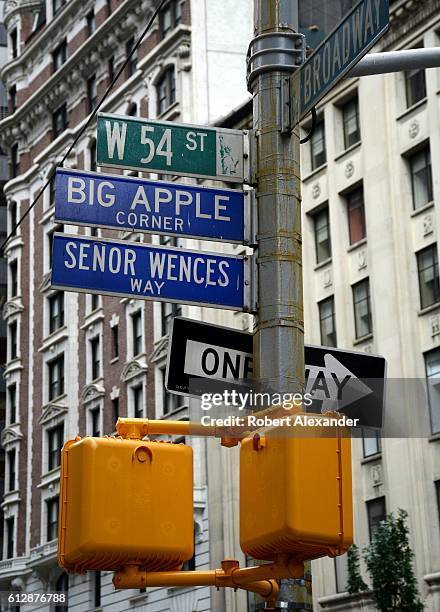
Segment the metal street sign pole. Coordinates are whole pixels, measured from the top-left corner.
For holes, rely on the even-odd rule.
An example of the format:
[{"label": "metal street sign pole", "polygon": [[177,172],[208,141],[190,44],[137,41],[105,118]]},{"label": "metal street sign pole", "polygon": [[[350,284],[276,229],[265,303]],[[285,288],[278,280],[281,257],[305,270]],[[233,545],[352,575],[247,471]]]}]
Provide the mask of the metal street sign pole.
[{"label": "metal street sign pole", "polygon": [[423,48],[369,54],[362,59],[347,73],[346,77],[350,78],[408,70],[440,67],[440,48]]},{"label": "metal street sign pole", "polygon": [[[280,91],[285,89],[286,79],[303,60],[304,39],[298,32],[298,0],[255,0],[254,38],[249,48],[248,86],[253,95],[253,126],[256,139],[256,176],[258,217],[259,221],[257,258],[258,274],[258,311],[255,319],[254,350],[255,377],[269,384],[277,392],[303,391],[304,385],[304,347],[301,230],[300,163],[298,127],[291,134],[282,132],[283,125]],[[295,584],[290,579],[282,583],[280,600],[295,602]]]}]

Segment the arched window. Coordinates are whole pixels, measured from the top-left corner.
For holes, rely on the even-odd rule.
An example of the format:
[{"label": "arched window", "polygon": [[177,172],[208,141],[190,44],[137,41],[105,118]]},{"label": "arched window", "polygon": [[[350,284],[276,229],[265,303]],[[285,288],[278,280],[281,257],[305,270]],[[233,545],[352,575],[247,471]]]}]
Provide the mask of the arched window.
[{"label": "arched window", "polygon": [[175,73],[174,67],[169,67],[162,75],[157,84],[157,114],[160,115],[176,101],[176,96]]}]

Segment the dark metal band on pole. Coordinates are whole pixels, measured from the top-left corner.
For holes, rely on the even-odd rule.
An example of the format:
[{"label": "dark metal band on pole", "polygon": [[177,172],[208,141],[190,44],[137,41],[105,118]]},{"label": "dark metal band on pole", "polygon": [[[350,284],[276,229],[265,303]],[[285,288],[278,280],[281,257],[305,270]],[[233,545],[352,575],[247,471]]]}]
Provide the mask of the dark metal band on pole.
[{"label": "dark metal band on pole", "polygon": [[425,48],[377,53],[371,53],[367,55],[356,64],[347,74],[347,78],[357,77],[410,70],[440,67],[440,48]]}]

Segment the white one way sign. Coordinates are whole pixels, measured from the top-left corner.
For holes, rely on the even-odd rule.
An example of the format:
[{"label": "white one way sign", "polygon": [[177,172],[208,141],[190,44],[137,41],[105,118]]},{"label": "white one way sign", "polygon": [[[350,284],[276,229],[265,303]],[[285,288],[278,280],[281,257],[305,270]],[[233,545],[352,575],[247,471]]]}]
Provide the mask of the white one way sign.
[{"label": "white one way sign", "polygon": [[[171,392],[183,395],[199,396],[207,390],[207,383],[217,385],[217,390],[221,391],[229,384],[251,379],[253,374],[253,334],[178,317],[173,320],[166,376],[166,388]],[[358,418],[361,425],[367,427],[382,427],[385,370],[386,362],[383,357],[363,353],[331,348],[305,345],[305,393],[309,393],[313,399],[312,405],[308,408],[309,412],[324,412],[335,410],[342,412],[351,418]]]}]

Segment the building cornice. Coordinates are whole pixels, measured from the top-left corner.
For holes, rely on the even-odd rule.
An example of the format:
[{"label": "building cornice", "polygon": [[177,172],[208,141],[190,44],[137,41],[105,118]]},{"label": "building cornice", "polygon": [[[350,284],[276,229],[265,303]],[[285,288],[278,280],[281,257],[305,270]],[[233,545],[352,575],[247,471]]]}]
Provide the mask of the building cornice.
[{"label": "building cornice", "polygon": [[380,50],[388,50],[399,46],[399,41],[408,35],[413,33],[421,26],[434,17],[438,17],[440,13],[440,0],[402,0],[390,8],[390,30],[382,39],[380,45]]},{"label": "building cornice", "polygon": [[[114,48],[118,41],[124,40],[128,34],[136,28],[136,22],[143,10],[147,13],[151,12],[149,0],[145,0],[140,4],[132,0],[126,0],[96,31],[94,35],[88,38],[46,82],[38,89],[18,108],[16,112],[0,122],[0,131],[4,132],[23,121],[30,126],[35,124],[48,107],[55,108],[57,103],[65,96],[68,91],[76,90],[79,77],[90,74],[100,57],[108,55],[108,50]],[[19,58],[5,65],[0,72],[0,79],[7,84],[14,69],[19,68],[23,73],[27,72],[26,61],[31,59],[31,52],[36,50],[34,44],[30,50],[25,50]],[[52,30],[49,26],[45,33],[51,41],[53,34]],[[82,1],[73,0],[72,4],[78,9]],[[22,130],[26,133],[27,127]]]}]

